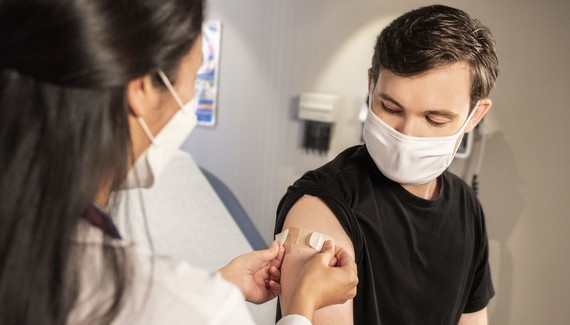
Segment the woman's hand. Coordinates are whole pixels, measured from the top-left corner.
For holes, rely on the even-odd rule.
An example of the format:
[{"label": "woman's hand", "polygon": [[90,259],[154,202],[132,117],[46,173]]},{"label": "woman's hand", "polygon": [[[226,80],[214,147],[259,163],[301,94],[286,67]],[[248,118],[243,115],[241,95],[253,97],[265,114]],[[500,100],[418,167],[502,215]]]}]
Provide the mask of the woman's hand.
[{"label": "woman's hand", "polygon": [[283,315],[294,314],[302,315],[311,320],[314,311],[327,306],[335,304],[341,304],[352,298],[356,295],[356,287],[358,283],[357,269],[354,261],[347,251],[339,247],[336,248],[331,240],[325,242],[322,252],[315,255],[309,261],[301,270],[297,278],[297,285],[294,290],[292,298]]},{"label": "woman's hand", "polygon": [[281,291],[281,287],[279,283],[281,275],[280,269],[284,254],[284,247],[280,245],[278,241],[274,241],[271,247],[265,250],[255,251],[239,256],[234,259],[227,265],[220,270],[221,275],[227,280],[240,288],[247,301],[259,304],[264,303],[276,297]]}]

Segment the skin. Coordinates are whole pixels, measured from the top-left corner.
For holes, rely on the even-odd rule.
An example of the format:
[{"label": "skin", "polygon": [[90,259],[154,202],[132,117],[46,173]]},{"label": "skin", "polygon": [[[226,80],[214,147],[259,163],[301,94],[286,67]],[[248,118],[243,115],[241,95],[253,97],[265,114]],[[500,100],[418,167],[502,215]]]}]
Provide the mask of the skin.
[{"label": "skin", "polygon": [[[150,146],[151,142],[136,119],[142,117],[153,136],[156,136],[159,132],[180,108],[172,96],[166,88],[156,86],[151,75],[149,74],[132,80],[127,85],[126,90],[127,101],[129,105],[129,112],[128,119],[132,149],[132,154],[127,164],[130,169],[138,157]],[[194,95],[194,85],[197,71],[202,61],[201,38],[198,39],[187,55],[182,58],[175,82],[173,86],[183,102],[189,101]],[[106,206],[111,192],[112,180],[109,180],[99,191],[95,201],[101,206]]]},{"label": "skin", "polygon": [[[312,319],[314,310],[332,304],[343,302],[355,296],[358,279],[354,259],[341,248],[328,241],[324,246],[323,251],[318,253],[301,268],[299,269],[297,283],[293,289],[293,304],[284,311],[284,315],[299,314]],[[156,136],[180,108],[169,91],[163,87],[157,87],[150,74],[130,81],[127,87],[127,98],[130,110],[128,118],[133,152],[133,160],[129,162],[129,168],[152,143],[143,130],[137,119],[142,117],[153,136]],[[228,281],[240,288],[246,300],[256,303],[263,303],[272,299],[281,291],[280,281],[281,276],[280,269],[285,250],[278,242],[274,242],[270,248],[245,254],[237,257],[220,270],[220,274]],[[182,58],[173,87],[183,103],[193,99],[196,74],[202,62],[202,50],[201,38],[198,39],[187,55]],[[109,186],[103,186],[96,200],[101,206],[105,206],[109,193]]]},{"label": "skin", "polygon": [[[418,76],[402,77],[385,70],[380,72],[377,78],[372,78],[369,70],[369,83],[372,99],[372,111],[390,126],[403,134],[419,137],[429,137],[448,136],[457,133],[468,117],[470,110],[471,72],[467,63],[459,62],[428,71]],[[343,247],[354,259],[354,248],[350,239],[330,209],[318,198],[306,195],[295,203],[286,218],[284,229],[292,227],[302,228],[323,233],[334,239],[336,244]],[[291,302],[292,293],[295,283],[295,275],[314,254],[312,250],[302,247],[286,247],[286,252],[283,262],[281,276],[282,293],[281,306],[286,308]],[[353,301],[349,300],[344,304],[329,306],[315,312],[312,324],[353,324]],[[435,198],[439,192],[439,185],[436,178],[426,183],[417,185],[401,184],[401,186],[414,195],[429,200]],[[465,133],[473,130],[492,106],[492,101],[486,98],[480,100],[477,110],[465,129]],[[462,315],[460,325],[487,324],[487,312],[486,308],[478,312]],[[456,146],[460,143],[459,139]]]},{"label": "skin", "polygon": [[[436,137],[454,135],[465,122],[470,111],[471,70],[466,62],[458,62],[425,73],[419,76],[409,77],[401,77],[387,70],[380,71],[376,84],[369,77],[369,85],[373,87],[372,98],[372,111],[381,119],[393,128],[401,133],[411,136],[420,137]],[[416,185],[408,184],[401,184],[405,189],[417,196],[427,199],[431,199],[438,195],[438,189],[437,178],[423,184]],[[471,132],[491,108],[492,102],[487,98],[480,100],[477,110],[463,133]],[[459,138],[455,147],[459,145],[461,138]]]},{"label": "skin", "polygon": [[[338,221],[331,210],[320,199],[311,196],[305,195],[295,203],[289,212],[284,225],[283,229],[294,227],[317,231],[333,238],[336,245],[344,248],[353,260],[355,258],[354,249],[351,241]],[[286,253],[281,270],[281,282],[282,290],[280,302],[282,310],[287,310],[294,300],[296,283],[299,272],[310,260],[315,255],[316,251],[311,248],[304,246],[299,246],[286,243],[285,246]],[[342,304],[338,304],[326,307],[315,312],[313,318],[313,324],[353,324],[352,310],[352,299]]]},{"label": "skin", "polygon": [[[150,140],[144,132],[137,120],[138,117],[142,117],[151,132],[155,137],[180,108],[171,93],[165,88],[156,86],[150,74],[130,81],[127,87],[127,98],[130,108],[129,121],[134,160],[129,162],[129,168],[134,162],[151,144]],[[179,69],[176,76],[176,82],[172,81],[174,89],[184,103],[190,101],[194,96],[194,86],[196,77],[196,73],[202,62],[201,38],[198,38],[197,42],[193,45],[190,51],[186,56],[182,58]]]},{"label": "skin", "polygon": [[227,265],[220,269],[220,272],[225,279],[239,287],[248,301],[259,304],[270,300],[276,297],[282,289],[279,284],[280,278],[280,269],[284,254],[285,249],[275,240],[269,249],[253,252],[249,254],[239,256],[234,259]]}]

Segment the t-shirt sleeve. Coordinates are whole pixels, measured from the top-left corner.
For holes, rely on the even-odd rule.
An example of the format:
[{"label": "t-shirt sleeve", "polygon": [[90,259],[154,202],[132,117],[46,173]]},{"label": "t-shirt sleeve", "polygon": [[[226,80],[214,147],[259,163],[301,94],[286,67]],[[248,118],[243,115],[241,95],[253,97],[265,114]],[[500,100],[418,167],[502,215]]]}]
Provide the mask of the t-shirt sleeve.
[{"label": "t-shirt sleeve", "polygon": [[317,197],[323,201],[331,210],[351,240],[354,246],[357,262],[362,252],[362,244],[363,240],[354,214],[350,207],[350,193],[345,192],[352,187],[345,185],[345,181],[342,177],[338,177],[319,171],[312,171],[307,173],[300,179],[290,186],[278,206],[274,234],[281,233],[287,215],[292,207],[299,199],[305,195],[309,195]]},{"label": "t-shirt sleeve", "polygon": [[479,253],[475,261],[475,268],[473,280],[467,302],[463,312],[466,313],[471,313],[479,311],[486,307],[495,293],[492,281],[489,263],[489,254],[488,239],[482,210],[480,210],[480,221],[481,225],[480,232],[481,243]]},{"label": "t-shirt sleeve", "polygon": [[[323,201],[331,210],[351,240],[354,246],[357,264],[363,251],[363,237],[359,230],[356,219],[349,206],[350,196],[344,191],[349,188],[344,182],[342,178],[332,176],[328,173],[317,170],[308,172],[291,186],[290,186],[278,205],[275,224],[274,235],[281,232],[287,216],[292,207],[299,199],[305,195],[309,195],[317,197]],[[280,303],[277,304],[276,321],[281,318]]]}]

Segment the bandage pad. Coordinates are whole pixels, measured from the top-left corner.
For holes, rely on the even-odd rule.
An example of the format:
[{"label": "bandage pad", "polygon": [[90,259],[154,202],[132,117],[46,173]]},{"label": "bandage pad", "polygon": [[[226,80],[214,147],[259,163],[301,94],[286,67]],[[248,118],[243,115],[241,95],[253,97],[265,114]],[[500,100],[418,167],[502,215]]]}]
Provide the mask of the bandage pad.
[{"label": "bandage pad", "polygon": [[301,228],[288,228],[283,231],[275,236],[275,239],[279,241],[283,245],[287,242],[295,245],[302,246],[310,247],[318,251],[321,251],[324,243],[327,240],[331,240],[333,239],[321,233],[308,230]]}]

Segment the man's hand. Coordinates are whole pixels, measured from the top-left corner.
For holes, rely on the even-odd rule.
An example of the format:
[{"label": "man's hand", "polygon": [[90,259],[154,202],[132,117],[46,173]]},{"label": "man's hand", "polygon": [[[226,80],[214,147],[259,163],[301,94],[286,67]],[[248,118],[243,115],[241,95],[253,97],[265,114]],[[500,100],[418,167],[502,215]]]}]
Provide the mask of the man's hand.
[{"label": "man's hand", "polygon": [[264,303],[276,297],[281,291],[280,278],[281,276],[280,269],[284,254],[284,247],[280,245],[278,241],[274,241],[269,249],[251,252],[237,257],[220,270],[221,275],[227,280],[240,288],[247,301],[259,304]]}]

